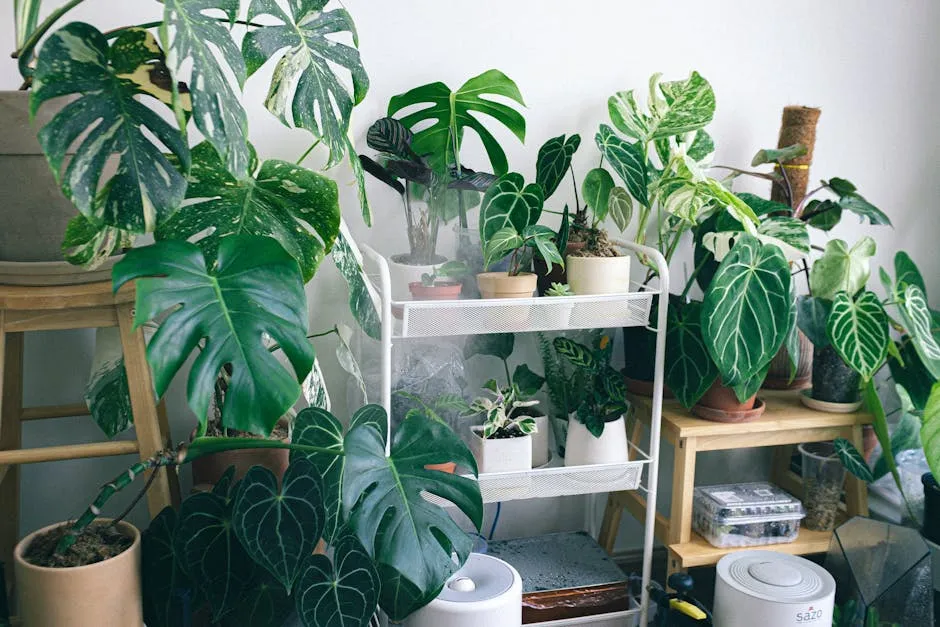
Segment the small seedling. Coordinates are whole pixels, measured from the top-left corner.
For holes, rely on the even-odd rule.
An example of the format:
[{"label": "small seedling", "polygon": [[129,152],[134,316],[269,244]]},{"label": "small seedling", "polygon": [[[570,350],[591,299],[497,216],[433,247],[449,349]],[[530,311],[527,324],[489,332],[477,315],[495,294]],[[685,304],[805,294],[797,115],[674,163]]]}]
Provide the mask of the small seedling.
[{"label": "small seedling", "polygon": [[421,282],[423,286],[428,287],[434,286],[440,279],[445,278],[456,281],[468,274],[469,270],[467,266],[463,262],[457,261],[449,261],[433,269],[432,273],[426,273],[422,274]]}]

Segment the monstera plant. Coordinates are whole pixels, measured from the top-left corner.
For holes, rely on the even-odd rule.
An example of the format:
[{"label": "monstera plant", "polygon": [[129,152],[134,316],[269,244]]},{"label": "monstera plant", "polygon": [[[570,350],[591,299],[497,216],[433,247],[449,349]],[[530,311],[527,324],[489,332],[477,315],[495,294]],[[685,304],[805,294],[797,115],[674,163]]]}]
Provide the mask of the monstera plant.
[{"label": "monstera plant", "polygon": [[[136,324],[156,326],[147,352],[159,396],[192,355],[186,398],[198,420],[192,440],[139,463],[105,486],[92,506],[63,535],[50,559],[56,565],[85,538],[108,499],[147,471],[182,464],[211,453],[242,448],[292,448],[295,457],[283,479],[256,467],[239,483],[223,478],[212,491],[186,499],[178,513],[164,511],[145,534],[144,565],[148,625],[190,624],[179,603],[194,611],[206,605],[215,624],[277,625],[294,609],[305,625],[366,624],[379,601],[393,618],[400,618],[429,601],[469,553],[469,540],[440,507],[423,500],[425,490],[454,503],[479,526],[482,507],[478,488],[472,481],[423,470],[441,454],[475,471],[472,455],[444,425],[413,418],[389,435],[383,410],[368,406],[356,414],[347,430],[326,410],[310,408],[296,418],[292,443],[263,439],[300,398],[302,380],[317,403],[325,404],[322,380],[308,336],[308,313],[304,287],[329,253],[349,283],[352,312],[368,334],[378,336],[378,318],[356,247],[341,220],[336,182],[299,164],[319,145],[327,169],[348,158],[358,179],[364,221],[372,224],[361,167],[348,138],[351,111],[365,97],[369,82],[359,56],[355,25],[345,8],[327,8],[328,0],[300,0],[283,5],[269,0],[165,0],[161,21],[104,31],[84,22],[59,23],[84,0],[65,1],[40,21],[40,0],[14,0],[18,58],[33,113],[53,102],[63,108],[39,132],[39,140],[62,191],[78,210],[63,243],[74,261],[95,263],[131,244],[138,235],[153,234],[154,244],[129,249],[113,270],[114,290],[133,281],[136,287]],[[310,133],[313,146],[297,162],[259,158],[248,137],[248,119],[241,96],[245,82],[269,61],[276,63],[265,106],[287,126]],[[261,437],[206,437],[211,403],[217,403],[222,431]],[[311,552],[321,538],[333,549],[333,560]],[[197,130],[203,141],[189,141]],[[284,353],[286,367],[273,353]]]}]

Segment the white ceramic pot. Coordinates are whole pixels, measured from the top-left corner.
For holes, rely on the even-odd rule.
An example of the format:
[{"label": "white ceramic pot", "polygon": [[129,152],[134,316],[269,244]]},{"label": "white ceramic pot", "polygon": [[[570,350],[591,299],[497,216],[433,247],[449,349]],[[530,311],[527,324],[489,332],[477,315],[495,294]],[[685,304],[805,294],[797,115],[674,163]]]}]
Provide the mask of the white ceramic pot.
[{"label": "white ceramic pot", "polygon": [[628,292],[630,287],[630,268],[631,256],[609,257],[584,257],[569,255],[566,259],[566,264],[568,283],[574,293],[578,295],[590,295],[613,294]]},{"label": "white ceramic pot", "polygon": [[537,429],[535,433],[531,434],[532,442],[532,467],[538,467],[550,462],[550,421],[547,415],[538,415],[535,419]]},{"label": "white ceramic pot", "polygon": [[388,260],[391,282],[392,301],[407,301],[413,299],[408,285],[413,282],[420,282],[423,274],[431,274],[434,269],[447,261],[445,257],[439,256],[436,264],[428,265],[412,265],[403,262],[410,256],[406,253],[391,256]]},{"label": "white ceramic pot", "polygon": [[533,461],[532,452],[533,451],[532,436],[528,435],[513,438],[491,439],[483,439],[482,434],[483,426],[473,426],[471,430],[471,436],[470,447],[477,461],[479,473],[493,473],[531,470]]},{"label": "white ceramic pot", "polygon": [[621,463],[629,461],[629,450],[624,419],[622,416],[616,420],[605,424],[604,430],[600,437],[594,437],[572,412],[569,419],[565,450],[565,466],[574,466]]},{"label": "white ceramic pot", "polygon": [[[573,302],[565,302],[569,297],[543,297],[543,303],[539,310],[538,320],[533,319],[532,322],[547,330],[560,330],[568,328],[573,310],[575,306]],[[550,306],[545,306],[549,300],[552,301]]]}]

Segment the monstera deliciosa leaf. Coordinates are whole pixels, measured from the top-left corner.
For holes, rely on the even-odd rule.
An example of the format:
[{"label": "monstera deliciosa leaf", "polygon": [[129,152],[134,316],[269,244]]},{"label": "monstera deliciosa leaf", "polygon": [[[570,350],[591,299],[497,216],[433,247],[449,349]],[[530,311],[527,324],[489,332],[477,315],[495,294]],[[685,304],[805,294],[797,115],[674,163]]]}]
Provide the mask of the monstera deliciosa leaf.
[{"label": "monstera deliciosa leaf", "polygon": [[719,373],[709,353],[702,336],[702,304],[694,301],[689,303],[671,303],[668,313],[666,344],[666,361],[668,365],[664,374],[666,382],[681,403],[687,408],[694,406],[716,380]]},{"label": "monstera deliciosa leaf", "polygon": [[419,155],[430,155],[429,161],[437,171],[444,172],[451,163],[460,163],[459,152],[465,129],[469,128],[477,134],[482,142],[494,172],[500,176],[508,172],[508,160],[497,139],[475,115],[488,116],[503,125],[521,141],[525,140],[526,123],[523,117],[515,108],[484,96],[498,96],[510,99],[521,105],[525,104],[519,89],[513,81],[500,71],[493,69],[470,79],[455,92],[442,82],[429,83],[393,97],[389,102],[387,116],[393,116],[404,109],[416,106],[418,109],[400,118],[402,123],[410,129],[431,125],[416,131],[412,147]]},{"label": "monstera deliciosa leaf", "polygon": [[571,165],[572,157],[580,146],[581,138],[577,133],[567,138],[563,135],[549,139],[539,150],[536,165],[536,183],[542,187],[545,199],[553,196]]},{"label": "monstera deliciosa leaf", "polygon": [[761,373],[783,344],[789,331],[790,317],[790,287],[791,281],[789,265],[778,247],[763,244],[753,236],[744,233],[721,263],[705,294],[702,309],[703,336],[706,346],[720,373],[725,384],[731,387],[738,386]]},{"label": "monstera deliciosa leaf", "polygon": [[[135,326],[169,312],[148,345],[148,360],[153,370],[156,392],[162,397],[173,377],[202,340],[205,344],[192,366],[187,387],[188,404],[201,422],[205,422],[215,383],[223,366],[231,366],[231,379],[222,410],[222,424],[227,428],[267,435],[279,419],[300,397],[298,379],[302,380],[311,369],[315,352],[306,337],[307,311],[302,279],[296,262],[274,239],[250,235],[236,235],[225,238],[219,247],[217,263],[211,270],[197,245],[180,241],[165,241],[132,250],[113,269],[114,290],[137,278]],[[265,335],[279,344],[298,377],[293,377],[266,348]]]},{"label": "monstera deliciosa leaf", "polygon": [[[242,49],[250,76],[280,51],[286,50],[276,66],[266,104],[267,108],[284,122],[308,130],[329,148],[330,154],[327,167],[337,164],[347,152],[347,136],[352,109],[363,100],[369,88],[369,80],[357,50],[358,40],[353,20],[345,9],[322,11],[328,0],[295,0],[289,3],[290,13],[285,13],[275,0],[252,0],[248,12],[248,21],[255,21],[264,15],[273,18],[279,23],[250,30],[244,38]],[[352,93],[332,68],[342,68],[350,73]],[[347,32],[352,38],[352,47],[327,36]]]},{"label": "monstera deliciosa leaf", "polygon": [[866,380],[870,380],[883,364],[888,352],[889,334],[888,318],[877,295],[866,290],[854,299],[845,292],[840,292],[835,295],[826,328],[829,341],[843,360]]},{"label": "monstera deliciosa leaf", "polygon": [[876,243],[870,236],[865,236],[849,249],[845,241],[838,239],[831,240],[827,243],[824,254],[814,263],[810,273],[810,287],[814,297],[832,300],[838,291],[853,295],[865,287],[870,276],[870,260],[876,252]]},{"label": "monstera deliciosa leaf", "polygon": [[196,238],[210,265],[215,260],[220,242],[230,235],[254,235],[274,238],[299,263],[305,283],[311,279],[324,256],[332,247],[339,232],[340,212],[336,182],[326,177],[288,162],[277,160],[266,160],[259,169],[253,151],[249,167],[250,176],[239,180],[230,174],[211,145],[204,142],[192,150],[193,163],[188,178],[187,203],[156,231],[157,239],[190,240]]},{"label": "monstera deliciosa leaf", "polygon": [[123,230],[90,221],[85,215],[79,214],[68,223],[62,245],[62,252],[65,259],[74,265],[78,265],[90,270],[98,267],[119,250],[131,247],[135,236]]},{"label": "monstera deliciosa leaf", "polygon": [[[196,126],[219,153],[231,173],[238,179],[248,175],[251,155],[247,142],[248,130],[247,117],[238,95],[247,77],[245,62],[226,25],[209,13],[220,10],[233,25],[239,13],[239,0],[164,0],[164,23],[161,29],[162,43],[172,61],[170,69],[177,80],[187,62],[192,63],[192,73],[188,83],[191,87],[193,116]],[[238,92],[232,86],[226,74],[226,66],[237,82]]]},{"label": "monstera deliciosa leaf", "polygon": [[[139,67],[147,77],[149,70],[162,68],[163,54],[152,36],[143,30],[129,30],[118,36],[110,47],[105,36],[88,24],[72,23],[52,34],[43,45],[35,70],[30,105],[32,115],[46,102],[63,96],[76,95],[80,96],[65,106],[39,133],[39,141],[63,192],[94,225],[102,224],[131,232],[151,232],[180,206],[185,194],[186,180],[164,153],[168,149],[186,171],[189,165],[189,150],[179,130],[165,121],[159,114],[144,104],[152,93],[161,93],[154,85],[142,85],[134,80]],[[105,167],[110,158],[116,162],[116,172],[106,181]],[[62,171],[67,155],[77,142],[74,155]]]},{"label": "monstera deliciosa leaf", "polygon": [[544,200],[541,187],[534,183],[526,185],[522,175],[517,173],[509,173],[500,177],[489,189],[484,196],[481,207],[480,220],[480,231],[481,239],[484,243],[488,241],[499,231],[510,226],[518,233],[522,233],[527,226],[536,224],[541,214]]}]

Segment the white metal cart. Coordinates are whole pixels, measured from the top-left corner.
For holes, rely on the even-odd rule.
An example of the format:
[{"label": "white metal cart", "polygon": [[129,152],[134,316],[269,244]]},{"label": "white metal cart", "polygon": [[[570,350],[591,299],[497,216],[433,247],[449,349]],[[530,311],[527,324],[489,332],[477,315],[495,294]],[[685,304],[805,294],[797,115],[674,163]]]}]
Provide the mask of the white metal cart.
[{"label": "white metal cart", "polygon": [[[376,267],[380,303],[382,358],[382,404],[386,410],[391,432],[391,388],[392,350],[394,342],[417,338],[622,327],[647,326],[653,301],[657,298],[656,345],[649,450],[645,451],[631,443],[631,462],[568,467],[558,466],[513,472],[480,474],[478,479],[484,503],[632,490],[644,491],[647,502],[655,504],[658,478],[666,322],[669,288],[669,274],[665,258],[655,249],[623,241],[615,241],[618,245],[655,263],[659,275],[658,288],[640,287],[622,294],[547,298],[455,300],[441,301],[392,301],[390,272],[386,259],[370,247],[363,246],[364,253]],[[591,618],[597,620],[639,618],[639,625],[647,625],[656,509],[654,505],[646,510],[642,574],[643,590],[638,608]],[[642,480],[644,466],[647,470],[645,485]]]}]

